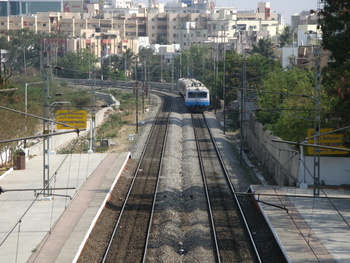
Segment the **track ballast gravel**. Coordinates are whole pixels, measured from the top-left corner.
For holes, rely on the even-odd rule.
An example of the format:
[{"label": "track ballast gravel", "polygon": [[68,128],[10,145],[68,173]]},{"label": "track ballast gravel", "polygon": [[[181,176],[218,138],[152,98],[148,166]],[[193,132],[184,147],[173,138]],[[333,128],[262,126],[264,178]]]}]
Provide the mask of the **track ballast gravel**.
[{"label": "track ballast gravel", "polygon": [[[191,116],[185,109],[182,98],[176,94],[175,104],[171,113],[169,134],[159,187],[159,192],[156,203],[151,235],[148,246],[147,262],[215,262],[212,239],[209,224],[207,209],[202,180],[199,169],[193,131]],[[145,140],[156,112],[153,108],[146,121],[147,125],[143,127],[131,149],[133,159],[129,161],[126,169],[117,184],[110,200],[107,204],[89,238],[78,262],[100,262],[107,242],[113,227],[113,223],[117,217],[127,191]],[[250,198],[245,198],[245,213],[252,225],[252,230],[263,262],[286,262],[272,234],[262,216],[256,213],[256,207]],[[208,112],[206,116],[214,136],[217,140],[219,148],[224,157],[226,166],[231,176],[232,182],[237,191],[245,191],[250,184],[245,171],[233,153],[234,138],[224,135],[213,112]],[[159,98],[155,97],[156,105]]]}]

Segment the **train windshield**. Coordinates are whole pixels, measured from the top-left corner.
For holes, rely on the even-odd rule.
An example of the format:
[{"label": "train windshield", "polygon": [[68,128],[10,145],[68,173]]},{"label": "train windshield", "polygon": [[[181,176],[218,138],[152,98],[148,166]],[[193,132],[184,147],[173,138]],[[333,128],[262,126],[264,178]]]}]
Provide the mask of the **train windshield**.
[{"label": "train windshield", "polygon": [[206,92],[189,92],[188,94],[188,98],[207,98],[207,94],[209,93]]}]

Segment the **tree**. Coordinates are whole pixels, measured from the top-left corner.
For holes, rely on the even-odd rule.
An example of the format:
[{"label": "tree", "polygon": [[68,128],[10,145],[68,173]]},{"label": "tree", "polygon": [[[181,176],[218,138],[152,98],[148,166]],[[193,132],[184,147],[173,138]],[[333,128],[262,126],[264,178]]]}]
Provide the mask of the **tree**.
[{"label": "tree", "polygon": [[40,69],[41,47],[42,39],[62,38],[63,37],[52,33],[48,34],[46,33],[38,34],[28,28],[17,30],[11,30],[7,32],[6,37],[0,37],[0,43],[1,49],[6,49],[6,63],[5,65],[7,70],[15,71],[20,72],[25,72],[27,68],[33,68]]},{"label": "tree", "polygon": [[273,59],[274,57],[273,45],[270,39],[268,38],[260,38],[258,41],[257,45],[253,44],[252,50],[249,52],[252,54],[257,53],[268,58]]},{"label": "tree", "polygon": [[324,48],[331,51],[333,57],[337,63],[342,63],[349,59],[350,57],[350,2],[341,0],[323,0],[324,5],[323,10],[321,10],[319,14],[320,16],[319,23],[322,33],[322,44]]},{"label": "tree", "polygon": [[105,76],[107,75],[109,79],[118,80],[127,80],[127,78],[125,74],[125,58],[119,55],[115,54],[111,55],[106,59],[103,59],[103,66],[102,64],[104,74]]},{"label": "tree", "polygon": [[22,71],[28,66],[33,66],[37,64],[36,61],[38,58],[40,61],[40,55],[39,50],[36,49],[37,43],[39,41],[34,31],[32,31],[27,28],[19,30],[10,30],[7,35],[7,37],[9,40],[5,47],[7,51],[6,55],[6,59],[9,69],[16,71]]},{"label": "tree", "polygon": [[167,45],[168,44],[166,32],[165,34],[161,33],[158,33],[156,37],[156,40],[152,42],[152,44],[156,44]]},{"label": "tree", "polygon": [[350,109],[350,58],[341,64],[337,64],[331,65],[324,69],[322,73],[323,77],[323,81],[322,82],[324,90],[326,91],[329,97],[327,99],[326,103],[332,102],[332,109],[327,116],[323,117],[330,119],[329,125],[336,127],[342,127],[350,125],[350,115],[348,114]]},{"label": "tree", "polygon": [[282,33],[280,34],[278,38],[281,46],[282,47],[286,45],[292,45],[293,39],[293,30],[291,26],[290,25],[286,25],[283,29]]},{"label": "tree", "polygon": [[322,74],[323,78],[322,83],[324,89],[329,96],[325,102],[330,104],[331,109],[327,116],[323,116],[329,120],[328,126],[337,128],[350,125],[350,117],[348,113],[350,109],[350,47],[348,43],[350,43],[350,1],[330,0],[323,0],[324,5],[322,10],[318,13],[319,17],[319,27],[322,32],[322,42],[323,47],[331,52],[333,60],[327,67],[323,69]]},{"label": "tree", "polygon": [[94,68],[97,61],[97,57],[88,50],[84,49],[74,52],[71,51],[66,53],[63,57],[58,57],[58,66],[63,68],[62,70],[58,70],[56,74],[60,77],[73,78],[88,78],[89,74]]},{"label": "tree", "polygon": [[154,50],[150,48],[143,48],[139,53],[139,61],[142,65],[138,70],[138,75],[139,73],[141,79],[145,78],[144,77],[144,70],[146,70],[147,78],[148,80],[153,81],[160,81],[162,76],[164,80],[165,75],[169,76],[165,72],[165,68],[162,69],[160,68],[163,66],[161,62],[162,56],[160,55],[156,55],[154,54]]},{"label": "tree", "polygon": [[127,77],[132,78],[133,68],[135,65],[136,57],[132,50],[129,48],[123,53],[123,57],[122,64],[124,64],[125,74]]},{"label": "tree", "polygon": [[[314,73],[309,71],[294,68],[287,71],[276,71],[269,74],[262,80],[262,84],[260,88],[261,92],[258,91],[259,97],[259,108],[264,110],[256,113],[257,118],[265,127],[273,132],[277,136],[281,137],[286,140],[295,141],[302,141],[306,136],[308,129],[313,127],[313,115],[314,101],[310,98],[314,98]],[[326,113],[328,109],[328,104],[322,104],[323,112]],[[326,93],[323,92],[323,99]]]}]

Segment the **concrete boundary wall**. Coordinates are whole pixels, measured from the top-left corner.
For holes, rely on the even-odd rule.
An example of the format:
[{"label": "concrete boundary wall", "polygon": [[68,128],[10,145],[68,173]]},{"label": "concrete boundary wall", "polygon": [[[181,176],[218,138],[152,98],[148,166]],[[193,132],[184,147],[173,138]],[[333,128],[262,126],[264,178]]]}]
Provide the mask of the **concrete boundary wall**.
[{"label": "concrete boundary wall", "polygon": [[264,129],[261,123],[257,122],[254,116],[251,115],[250,120],[244,123],[243,129],[244,137],[247,142],[249,149],[263,167],[264,171],[273,177],[277,184],[283,186],[292,186],[297,184],[299,176],[299,153],[294,150],[290,145],[283,143],[272,142],[272,140],[281,140],[280,138],[272,135],[270,131]]},{"label": "concrete boundary wall", "polygon": [[[314,156],[309,156],[303,157],[290,146],[290,145],[283,143],[272,142],[272,140],[281,140],[279,137],[273,136],[269,130],[265,130],[261,123],[257,122],[253,115],[248,122],[244,123],[243,132],[249,147],[249,149],[263,167],[264,172],[266,172],[271,175],[280,186],[298,186],[303,183],[311,187],[314,183],[313,177],[314,169]],[[350,185],[350,158],[340,156],[336,157],[322,156],[320,158],[320,183],[326,185],[331,185],[335,186],[344,185]]]},{"label": "concrete boundary wall", "polygon": [[[350,185],[350,157],[330,157],[324,156],[320,158],[320,183],[323,185]],[[314,180],[312,176],[313,172],[314,162],[314,156],[305,156],[305,169],[302,163],[300,169],[300,177],[299,181],[308,185],[314,185]]]}]

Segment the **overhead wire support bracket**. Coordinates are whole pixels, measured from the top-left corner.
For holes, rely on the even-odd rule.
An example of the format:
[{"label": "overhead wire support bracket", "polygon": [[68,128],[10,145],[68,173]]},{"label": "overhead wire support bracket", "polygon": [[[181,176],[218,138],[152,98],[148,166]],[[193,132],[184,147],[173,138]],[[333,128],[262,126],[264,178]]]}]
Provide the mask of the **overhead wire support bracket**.
[{"label": "overhead wire support bracket", "polygon": [[[43,191],[46,189],[40,188],[31,188],[25,189],[27,188],[19,189],[5,189],[0,186],[0,194],[7,192],[17,192],[30,191],[34,191],[34,196],[37,197],[41,194],[45,194],[43,193],[36,193],[39,191]],[[50,188],[51,191],[66,190],[73,190],[77,188],[75,187],[64,187],[62,188]],[[69,195],[52,194],[50,195],[57,196],[68,197],[71,199],[73,198]]]},{"label": "overhead wire support bracket", "polygon": [[44,138],[46,137],[60,135],[70,133],[77,133],[78,137],[80,132],[80,131],[84,131],[87,129],[76,129],[74,130],[68,131],[56,133],[52,133],[39,135],[26,137],[12,139],[0,141],[0,143],[6,143],[18,141],[23,140],[35,139],[40,138]]}]

